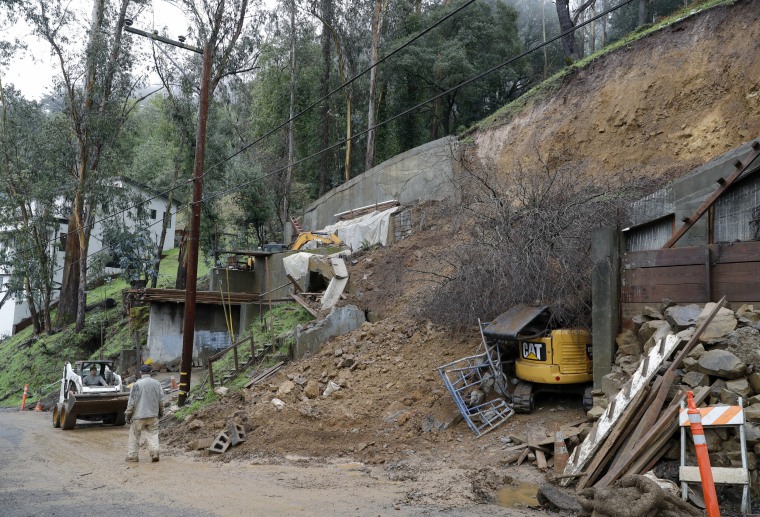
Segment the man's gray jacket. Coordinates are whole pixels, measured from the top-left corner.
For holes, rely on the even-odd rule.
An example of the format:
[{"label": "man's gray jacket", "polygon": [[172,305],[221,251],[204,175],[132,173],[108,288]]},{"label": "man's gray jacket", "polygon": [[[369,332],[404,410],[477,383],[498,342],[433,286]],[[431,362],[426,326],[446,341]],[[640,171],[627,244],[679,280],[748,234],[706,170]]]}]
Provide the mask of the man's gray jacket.
[{"label": "man's gray jacket", "polygon": [[132,386],[125,415],[127,419],[141,419],[146,418],[159,417],[163,415],[163,406],[161,402],[163,394],[163,390],[160,383],[156,380],[149,377],[144,377],[132,385]]}]

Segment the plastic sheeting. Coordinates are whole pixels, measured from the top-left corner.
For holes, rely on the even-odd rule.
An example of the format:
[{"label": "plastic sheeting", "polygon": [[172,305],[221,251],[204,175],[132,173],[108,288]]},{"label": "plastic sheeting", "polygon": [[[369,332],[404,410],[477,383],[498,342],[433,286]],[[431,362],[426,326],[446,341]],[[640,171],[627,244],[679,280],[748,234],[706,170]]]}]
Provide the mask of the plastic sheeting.
[{"label": "plastic sheeting", "polygon": [[352,251],[358,250],[363,245],[371,246],[376,244],[387,245],[389,221],[391,215],[397,211],[401,207],[395,207],[381,212],[374,212],[358,218],[340,222],[326,227],[319,232],[336,233],[345,244],[350,247]]},{"label": "plastic sheeting", "polygon": [[286,274],[290,275],[296,280],[301,278],[307,274],[309,270],[309,261],[313,254],[300,252],[295,254],[289,255],[283,258],[283,264]]}]

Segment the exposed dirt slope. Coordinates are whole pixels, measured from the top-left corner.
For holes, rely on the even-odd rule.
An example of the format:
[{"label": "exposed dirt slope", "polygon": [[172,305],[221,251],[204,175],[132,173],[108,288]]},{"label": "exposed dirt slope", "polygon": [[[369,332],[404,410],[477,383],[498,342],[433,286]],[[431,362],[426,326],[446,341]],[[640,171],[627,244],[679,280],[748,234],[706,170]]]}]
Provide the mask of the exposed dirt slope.
[{"label": "exposed dirt slope", "polygon": [[[529,416],[516,416],[500,430],[478,440],[462,422],[445,431],[422,432],[429,416],[452,406],[434,367],[480,351],[476,332],[458,337],[419,318],[420,302],[434,285],[428,272],[437,253],[467,233],[462,221],[452,221],[441,204],[418,210],[413,235],[398,244],[360,256],[349,267],[354,291],[347,301],[384,320],[328,342],[319,353],[288,365],[262,386],[231,395],[194,415],[195,419],[166,430],[167,444],[185,450],[193,439],[210,439],[232,418],[249,428],[248,441],[216,459],[251,459],[258,462],[319,462],[339,457],[383,466],[389,479],[409,483],[405,502],[464,508],[484,499],[478,480],[492,477],[486,471],[537,482],[543,475],[531,467],[506,467],[503,463],[508,434],[542,436],[554,421],[569,423],[583,416],[578,399],[544,399],[541,409]],[[760,13],[756,1],[742,0],[732,6],[715,8],[595,61],[591,66],[568,77],[553,98],[534,106],[508,124],[474,133],[475,150],[481,158],[493,159],[506,170],[519,160],[527,164],[535,159],[537,148],[545,159],[573,160],[579,169],[593,174],[627,171],[644,177],[669,176],[684,172],[760,134]],[[306,393],[310,382],[321,394],[330,380],[342,388],[327,398]],[[275,396],[286,403],[280,411],[271,402]]]},{"label": "exposed dirt slope", "polygon": [[755,0],[740,0],[733,5],[718,7],[686,19],[594,61],[591,65],[568,76],[553,96],[534,103],[507,124],[473,134],[479,157],[492,160],[507,170],[519,160],[524,166],[536,162],[537,149],[544,159],[551,160],[561,156],[593,174],[615,171],[629,171],[633,174],[646,177],[679,175],[749,140],[760,136],[760,10]]}]

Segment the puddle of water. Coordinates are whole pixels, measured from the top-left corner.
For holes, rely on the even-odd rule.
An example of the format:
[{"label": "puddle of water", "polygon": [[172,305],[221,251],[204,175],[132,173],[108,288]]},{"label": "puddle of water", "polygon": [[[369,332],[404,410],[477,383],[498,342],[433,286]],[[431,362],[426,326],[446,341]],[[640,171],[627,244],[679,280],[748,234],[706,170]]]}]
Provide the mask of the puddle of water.
[{"label": "puddle of water", "polygon": [[496,498],[496,504],[503,507],[532,506],[539,506],[537,499],[538,485],[531,483],[523,482],[519,482],[516,486],[512,485],[508,485],[501,488],[497,491]]}]

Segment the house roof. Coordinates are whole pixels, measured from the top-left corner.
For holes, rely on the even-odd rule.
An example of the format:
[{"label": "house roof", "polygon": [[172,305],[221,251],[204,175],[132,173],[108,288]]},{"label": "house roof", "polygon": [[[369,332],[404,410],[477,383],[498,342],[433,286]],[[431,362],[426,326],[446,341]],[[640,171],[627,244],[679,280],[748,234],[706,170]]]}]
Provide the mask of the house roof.
[{"label": "house roof", "polygon": [[[135,187],[145,191],[158,197],[168,200],[168,196],[164,193],[160,193],[136,181],[123,176],[119,176],[113,179],[116,181],[120,181],[133,187]],[[179,201],[173,198],[172,204],[176,206],[180,206],[183,204]]]}]

